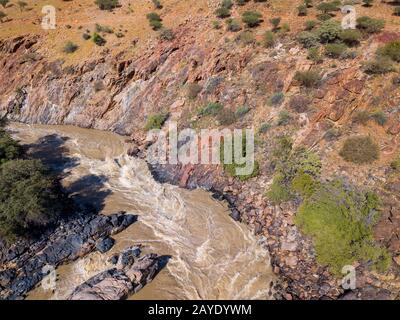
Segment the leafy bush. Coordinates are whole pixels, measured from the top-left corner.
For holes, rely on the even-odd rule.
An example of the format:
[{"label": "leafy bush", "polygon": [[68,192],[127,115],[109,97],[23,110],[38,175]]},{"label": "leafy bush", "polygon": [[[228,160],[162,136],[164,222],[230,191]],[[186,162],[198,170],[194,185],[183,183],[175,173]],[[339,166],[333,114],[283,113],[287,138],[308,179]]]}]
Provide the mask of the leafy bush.
[{"label": "leafy bush", "polygon": [[310,88],[319,86],[321,80],[321,76],[318,72],[311,70],[309,71],[297,71],[295,75],[294,79],[300,83],[300,85]]},{"label": "leafy bush", "polygon": [[308,198],[301,205],[295,218],[295,222],[302,232],[312,237],[317,255],[318,262],[329,267],[334,274],[340,275],[344,265],[352,265],[355,261],[372,263],[380,271],[385,271],[390,265],[390,257],[386,250],[375,244],[373,236],[373,225],[377,222],[380,203],[379,199],[375,194],[368,192],[359,192],[339,181],[332,182],[323,184]]},{"label": "leafy bush", "polygon": [[75,52],[78,48],[78,46],[72,42],[70,41],[68,41],[65,45],[63,49],[64,52],[67,53],[71,53]]},{"label": "leafy bush", "polygon": [[117,0],[95,0],[95,4],[102,10],[111,10],[119,6],[119,1]]},{"label": "leafy bush", "polygon": [[271,31],[266,31],[263,36],[263,43],[265,47],[269,48],[274,46],[276,41],[276,37],[274,33]]},{"label": "leafy bush", "polygon": [[348,29],[341,31],[341,33],[339,34],[339,38],[345,43],[350,46],[353,46],[358,45],[362,36],[359,30],[355,29]]},{"label": "leafy bush", "polygon": [[378,125],[384,126],[387,123],[388,119],[384,112],[382,111],[375,111],[370,115],[371,119],[375,121]]},{"label": "leafy bush", "polygon": [[383,29],[385,25],[385,21],[382,19],[376,19],[365,16],[357,18],[357,28],[365,32],[370,34],[379,32]]},{"label": "leafy bush", "polygon": [[312,30],[317,26],[318,22],[314,20],[307,20],[304,25],[305,25],[305,29],[308,31],[311,31]]},{"label": "leafy bush", "polygon": [[391,59],[387,57],[383,56],[380,56],[375,59],[364,62],[363,66],[364,70],[367,74],[384,74],[395,70],[395,68]]},{"label": "leafy bush", "polygon": [[297,8],[299,17],[300,16],[307,16],[308,10],[307,11],[307,6],[303,4],[304,5],[299,5]]},{"label": "leafy bush", "polygon": [[92,39],[95,44],[99,46],[103,46],[106,42],[106,41],[102,36],[95,32],[92,37]]},{"label": "leafy bush", "polygon": [[228,31],[235,32],[240,31],[242,28],[240,24],[236,19],[231,19],[231,18],[226,20],[227,28]]},{"label": "leafy bush", "polygon": [[292,118],[291,114],[286,110],[283,110],[278,114],[277,125],[280,126],[288,125],[291,122]]},{"label": "leafy bush", "polygon": [[284,174],[280,173],[279,173],[274,176],[273,182],[266,194],[267,198],[272,202],[276,204],[278,204],[289,201],[293,198],[293,195],[290,190],[285,184],[285,178]]},{"label": "leafy bush", "polygon": [[272,18],[269,20],[273,28],[273,30],[277,30],[279,25],[281,21],[281,18],[279,17],[276,17]]},{"label": "leafy bush", "polygon": [[379,148],[377,144],[368,136],[354,136],[356,137],[351,137],[346,140],[339,154],[344,160],[358,164],[366,164],[371,163],[379,159]]},{"label": "leafy bush", "polygon": [[316,33],[305,31],[299,34],[297,38],[300,44],[302,44],[304,48],[309,48],[317,46],[319,43],[319,37]]},{"label": "leafy bush", "polygon": [[13,160],[5,163],[0,166],[0,235],[7,240],[11,241],[15,240],[18,236],[32,235],[39,232],[41,228],[56,220],[60,214],[62,209],[62,197],[58,183],[49,173],[40,161],[36,160]]},{"label": "leafy bush", "polygon": [[155,129],[161,129],[163,125],[166,121],[167,120],[169,115],[165,113],[160,113],[158,114],[150,115],[147,120],[145,127],[146,132],[147,131]]},{"label": "leafy bush", "polygon": [[154,12],[152,12],[146,15],[147,20],[148,18],[149,23],[153,30],[158,30],[162,28],[162,20],[160,16],[156,13]]},{"label": "leafy bush", "polygon": [[284,100],[285,97],[283,93],[281,92],[275,92],[268,100],[268,105],[273,106],[277,106],[281,105]]},{"label": "leafy bush", "polygon": [[400,62],[400,40],[396,40],[388,43],[384,46],[378,50],[378,54],[382,56],[388,57],[394,61],[396,62]]},{"label": "leafy bush", "polygon": [[330,57],[333,58],[339,58],[343,56],[347,49],[346,45],[339,43],[330,43],[325,46],[325,54]]},{"label": "leafy bush", "polygon": [[[246,175],[238,175],[236,170],[239,168],[243,168],[246,167],[246,163],[242,164],[243,165],[232,162],[231,164],[225,163],[224,156],[224,150],[225,146],[224,145],[225,141],[222,141],[220,151],[220,159],[223,164],[224,172],[229,175],[229,176],[234,177],[242,181],[245,181],[250,179],[259,175],[260,168],[259,164],[255,159],[253,170],[250,174]],[[246,136],[244,132],[242,135],[242,156],[245,157],[247,156],[246,151]],[[235,158],[234,145],[234,139],[232,139],[232,160],[236,159]]]},{"label": "leafy bush", "polygon": [[257,11],[245,11],[242,16],[242,20],[248,27],[252,28],[257,26],[261,23],[262,19],[262,14]]},{"label": "leafy bush", "polygon": [[229,17],[231,14],[229,9],[225,7],[220,7],[215,10],[215,15],[219,18],[223,19]]},{"label": "leafy bush", "polygon": [[319,47],[311,47],[310,49],[309,47],[307,58],[312,61],[316,63],[321,63],[323,60],[321,56]]},{"label": "leafy bush", "polygon": [[209,103],[201,109],[198,114],[200,115],[198,116],[216,116],[223,108],[223,106],[219,103]]},{"label": "leafy bush", "polygon": [[250,110],[250,108],[246,106],[240,106],[237,110],[236,109],[235,116],[239,118],[245,116]]},{"label": "leafy bush", "polygon": [[342,28],[340,24],[336,21],[332,20],[328,20],[328,21],[323,22],[321,26],[317,29],[317,34],[321,42],[324,43],[333,42],[338,39],[342,31]]}]

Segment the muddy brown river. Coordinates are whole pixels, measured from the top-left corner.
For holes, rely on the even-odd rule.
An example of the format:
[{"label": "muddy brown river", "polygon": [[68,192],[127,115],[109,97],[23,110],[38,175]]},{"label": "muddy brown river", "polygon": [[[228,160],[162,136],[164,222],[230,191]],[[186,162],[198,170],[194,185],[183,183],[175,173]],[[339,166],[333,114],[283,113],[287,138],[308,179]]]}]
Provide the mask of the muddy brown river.
[{"label": "muddy brown river", "polygon": [[31,145],[32,154],[43,159],[46,163],[63,176],[62,182],[65,188],[77,199],[78,203],[93,205],[104,215],[123,210],[138,216],[138,221],[124,231],[114,236],[117,244],[106,254],[93,253],[70,264],[64,265],[57,269],[56,289],[52,291],[46,290],[41,286],[30,292],[28,299],[65,299],[77,285],[111,266],[107,261],[112,254],[134,244],[143,244],[145,253],[150,252],[172,256],[167,265],[153,281],[130,299],[272,299],[271,284],[275,279],[271,270],[268,252],[263,246],[265,239],[256,237],[252,233],[246,226],[231,219],[226,204],[213,199],[209,193],[203,190],[190,191],[166,184],[160,184],[153,179],[144,161],[127,156],[125,138],[112,133],[66,126],[27,125],[14,123],[9,126],[13,136],[25,144]]}]

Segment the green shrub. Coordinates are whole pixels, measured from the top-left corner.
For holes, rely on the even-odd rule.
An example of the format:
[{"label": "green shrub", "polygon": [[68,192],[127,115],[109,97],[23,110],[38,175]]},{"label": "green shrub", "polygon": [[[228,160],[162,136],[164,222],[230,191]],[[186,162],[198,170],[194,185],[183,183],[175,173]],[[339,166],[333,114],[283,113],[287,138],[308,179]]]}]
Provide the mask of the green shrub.
[{"label": "green shrub", "polygon": [[268,48],[270,48],[274,46],[276,42],[276,38],[275,34],[271,31],[266,31],[263,36],[263,45]]},{"label": "green shrub", "polygon": [[166,121],[167,120],[169,115],[165,113],[160,113],[158,114],[150,115],[148,118],[144,129],[147,131],[155,129],[161,129],[163,125]]},{"label": "green shrub", "polygon": [[272,126],[271,124],[267,123],[262,123],[259,128],[258,131],[258,133],[263,134],[269,131],[269,130]]},{"label": "green shrub", "polygon": [[346,45],[339,43],[330,43],[325,46],[325,54],[330,57],[333,58],[339,58],[343,56],[347,49]]},{"label": "green shrub", "polygon": [[92,39],[95,44],[99,46],[103,46],[106,42],[106,41],[102,36],[95,32],[92,37]]},{"label": "green shrub", "polygon": [[299,5],[297,8],[299,17],[300,16],[307,16],[308,10],[307,11],[307,6],[303,4],[304,5]]},{"label": "green shrub", "polygon": [[309,47],[307,58],[312,61],[316,63],[321,63],[323,61],[322,57],[320,53],[320,49],[317,47],[311,47],[310,49]]},{"label": "green shrub", "polygon": [[160,35],[159,36],[161,40],[170,41],[171,41],[175,38],[175,34],[174,33],[171,29],[165,28],[164,28],[160,31]]},{"label": "green shrub", "polygon": [[38,234],[41,228],[56,220],[60,214],[62,209],[62,197],[58,183],[49,173],[39,160],[13,160],[5,163],[0,166],[0,236],[9,241],[13,241],[18,237]]},{"label": "green shrub", "polygon": [[216,116],[223,108],[223,106],[219,103],[209,103],[201,109],[198,114],[200,116]]},{"label": "green shrub", "polygon": [[149,23],[153,30],[157,30],[161,29],[163,25],[162,24],[162,20],[160,16],[156,13],[154,12],[152,12],[146,15],[147,20],[148,18]]},{"label": "green shrub", "polygon": [[273,30],[277,30],[281,21],[281,18],[279,17],[275,17],[273,18],[272,18],[269,20],[273,28]]},{"label": "green shrub", "polygon": [[67,53],[71,53],[75,52],[78,48],[78,46],[72,42],[70,41],[68,41],[65,45],[63,49],[63,52]]},{"label": "green shrub", "polygon": [[13,139],[11,137],[7,132],[0,128],[0,164],[1,164],[10,160],[16,159],[22,156],[23,152],[22,146],[16,141]]},{"label": "green shrub", "polygon": [[390,166],[393,170],[398,171],[400,171],[400,157],[397,157],[396,159],[391,162]]},{"label": "green shrub", "polygon": [[[239,168],[243,168],[246,167],[246,163],[242,164],[243,165],[232,162],[231,164],[225,163],[224,156],[224,141],[222,141],[220,149],[220,159],[223,164],[224,172],[230,176],[238,179],[241,181],[245,181],[255,177],[259,175],[260,169],[259,163],[255,160],[254,162],[254,166],[253,170],[250,174],[246,175],[238,175],[236,170]],[[242,156],[245,157],[247,156],[246,151],[246,136],[244,132],[242,135]],[[234,139],[232,139],[232,161],[233,159],[234,161],[235,157]]]},{"label": "green shrub", "polygon": [[251,109],[247,106],[241,106],[236,110],[235,115],[236,117],[240,118],[246,115],[250,110]]},{"label": "green shrub", "polygon": [[368,74],[383,74],[394,71],[396,69],[395,68],[391,59],[387,57],[383,56],[380,56],[375,59],[364,62],[363,65],[364,71]]},{"label": "green shrub", "polygon": [[231,14],[229,9],[225,7],[220,7],[215,10],[215,15],[219,18],[223,19],[229,17]]},{"label": "green shrub", "polygon": [[334,274],[340,275],[343,267],[347,265],[352,265],[355,261],[371,263],[380,271],[384,271],[390,266],[390,257],[386,250],[376,245],[373,236],[373,225],[377,222],[380,203],[378,198],[374,193],[357,191],[339,181],[322,184],[308,199],[301,205],[295,218],[295,222],[302,232],[312,237],[317,256],[317,261],[323,265],[327,265]]},{"label": "green shrub", "polygon": [[338,39],[342,31],[342,28],[340,24],[336,21],[332,20],[328,20],[328,21],[323,22],[317,31],[317,34],[319,38],[322,43],[326,43],[333,42]]},{"label": "green shrub", "polygon": [[303,172],[298,172],[292,181],[291,187],[293,191],[294,191],[302,196],[302,197],[307,198],[311,196],[315,191],[318,185],[317,183],[311,175]]},{"label": "green shrub", "polygon": [[304,48],[308,48],[315,47],[319,44],[319,37],[316,33],[305,31],[299,34],[297,38],[300,44],[302,44]]},{"label": "green shrub", "polygon": [[314,29],[317,26],[318,22],[314,20],[307,20],[304,25],[305,25],[305,27],[306,31],[310,31]]},{"label": "green shrub", "polygon": [[112,28],[108,26],[102,25],[96,23],[95,26],[95,31],[99,33],[106,33],[110,34],[114,32],[113,31]]},{"label": "green shrub", "polygon": [[319,86],[321,80],[321,76],[318,72],[311,70],[307,71],[297,71],[294,77],[294,79],[300,83],[300,85],[304,86],[308,88],[317,87]]},{"label": "green shrub", "polygon": [[95,0],[95,4],[102,10],[111,10],[119,6],[119,1],[117,0]]},{"label": "green shrub", "polygon": [[382,56],[388,57],[394,61],[396,62],[400,62],[400,40],[396,40],[388,43],[384,46],[378,50],[378,54]]},{"label": "green shrub", "polygon": [[378,125],[383,126],[387,123],[388,119],[386,115],[383,111],[375,111],[370,115],[371,119],[375,121]]},{"label": "green shrub", "polygon": [[268,105],[273,106],[277,106],[281,105],[284,100],[285,97],[283,93],[281,92],[275,92],[268,100]]},{"label": "green shrub", "polygon": [[370,119],[370,113],[367,111],[364,110],[356,112],[352,119],[352,122],[355,123],[365,125]]},{"label": "green shrub", "polygon": [[286,202],[292,199],[293,199],[293,194],[292,194],[290,189],[285,185],[285,176],[281,173],[279,173],[274,176],[273,182],[266,194],[266,197],[272,202],[276,204],[278,204]]},{"label": "green shrub", "polygon": [[242,20],[248,27],[252,28],[257,26],[261,23],[262,19],[262,14],[257,11],[245,11],[242,16]]},{"label": "green shrub", "polygon": [[250,45],[254,43],[255,43],[255,38],[252,32],[248,30],[247,30],[240,32],[238,36],[236,37],[236,41],[244,45]]},{"label": "green shrub", "polygon": [[385,21],[382,19],[376,19],[365,16],[364,16],[357,18],[357,28],[365,32],[370,34],[379,32],[383,29],[385,25]]},{"label": "green shrub", "polygon": [[358,45],[362,36],[359,30],[355,29],[347,29],[340,32],[339,37],[346,45],[353,46]]},{"label": "green shrub", "polygon": [[242,28],[239,22],[235,19],[232,19],[230,18],[226,20],[227,28],[228,31],[235,32],[240,31]]},{"label": "green shrub", "polygon": [[371,163],[379,159],[379,148],[377,144],[368,136],[354,136],[356,137],[351,137],[346,140],[339,154],[344,160],[358,164],[366,164]]},{"label": "green shrub", "polygon": [[291,114],[286,110],[281,110],[283,111],[279,112],[277,121],[277,125],[280,126],[288,125],[291,122],[292,118]]}]

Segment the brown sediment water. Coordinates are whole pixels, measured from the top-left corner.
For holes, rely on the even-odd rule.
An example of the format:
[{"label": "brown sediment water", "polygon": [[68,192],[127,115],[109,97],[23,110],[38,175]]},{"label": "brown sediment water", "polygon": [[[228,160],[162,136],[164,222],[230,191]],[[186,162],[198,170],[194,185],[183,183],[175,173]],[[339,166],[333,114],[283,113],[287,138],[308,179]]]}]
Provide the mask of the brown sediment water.
[{"label": "brown sediment water", "polygon": [[95,252],[72,263],[58,267],[56,289],[52,291],[46,290],[40,285],[28,294],[28,299],[65,299],[75,287],[96,274],[111,267],[108,258],[113,254],[129,246],[140,244],[144,246],[143,251],[172,256],[167,265],[153,281],[129,299],[272,299],[271,290],[271,283],[275,278],[271,270],[268,252],[263,246],[264,239],[255,237],[245,225],[234,221],[230,218],[227,205],[212,198],[210,193],[203,190],[190,191],[167,184],[160,184],[153,179],[144,160],[129,157],[126,153],[127,146],[122,137],[112,133],[68,126],[29,125],[12,123],[9,127],[12,134],[24,144],[31,144],[32,154],[43,159],[47,163],[61,172],[63,177],[62,182],[65,188],[80,201],[93,204],[103,215],[123,210],[138,216],[138,222],[115,236],[116,244],[106,255]]}]

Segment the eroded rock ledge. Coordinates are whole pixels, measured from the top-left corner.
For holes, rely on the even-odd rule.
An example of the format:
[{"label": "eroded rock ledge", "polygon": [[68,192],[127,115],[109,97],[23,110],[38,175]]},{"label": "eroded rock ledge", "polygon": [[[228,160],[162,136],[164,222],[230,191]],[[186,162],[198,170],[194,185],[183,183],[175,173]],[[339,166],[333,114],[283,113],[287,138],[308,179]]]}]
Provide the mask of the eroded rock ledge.
[{"label": "eroded rock ledge", "polygon": [[83,256],[96,249],[103,253],[107,248],[107,243],[114,243],[111,241],[105,241],[109,236],[121,232],[137,220],[136,216],[122,212],[107,216],[101,215],[81,215],[73,217],[66,221],[61,221],[59,225],[53,230],[45,233],[37,240],[22,240],[14,244],[10,247],[0,243],[0,299],[22,299],[27,292],[31,290],[42,280],[45,275],[43,269],[47,265],[55,267],[65,263],[73,261]]},{"label": "eroded rock ledge", "polygon": [[133,251],[129,248],[120,254],[117,267],[102,272],[91,278],[76,288],[68,298],[68,300],[117,300],[126,299],[131,294],[137,292],[154,279],[157,274],[165,265],[168,260],[168,257],[150,253],[136,260],[128,254]]}]

